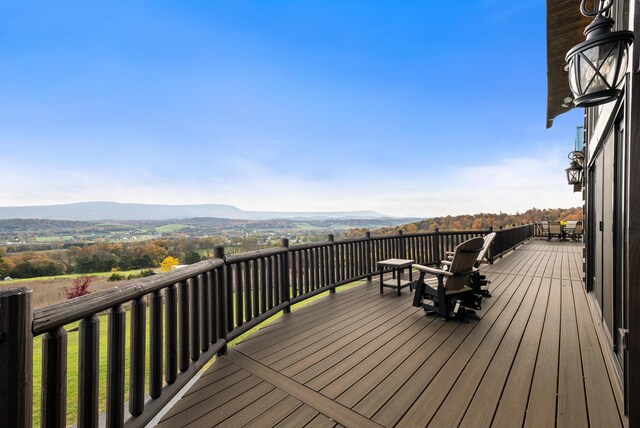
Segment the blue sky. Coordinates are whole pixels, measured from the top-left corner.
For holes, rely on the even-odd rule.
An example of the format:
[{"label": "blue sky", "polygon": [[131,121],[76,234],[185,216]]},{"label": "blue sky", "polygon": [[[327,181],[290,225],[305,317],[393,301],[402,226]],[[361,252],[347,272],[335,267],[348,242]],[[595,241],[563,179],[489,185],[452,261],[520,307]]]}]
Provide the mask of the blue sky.
[{"label": "blue sky", "polygon": [[582,111],[575,110],[557,119],[552,130],[546,130],[545,4],[541,0],[427,1],[232,1],[42,2],[0,0],[0,205],[35,205],[97,200],[149,203],[228,203],[247,210],[306,211],[373,209],[389,215],[426,217],[446,214],[523,211],[531,207],[565,207],[582,205],[563,178],[576,127],[582,120]]}]

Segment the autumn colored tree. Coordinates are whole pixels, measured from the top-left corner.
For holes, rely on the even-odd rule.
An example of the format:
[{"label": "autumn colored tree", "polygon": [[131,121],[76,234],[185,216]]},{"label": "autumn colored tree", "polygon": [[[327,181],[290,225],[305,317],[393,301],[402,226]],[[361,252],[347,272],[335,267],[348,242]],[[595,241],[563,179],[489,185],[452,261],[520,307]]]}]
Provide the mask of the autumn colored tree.
[{"label": "autumn colored tree", "polygon": [[45,252],[24,252],[6,258],[6,273],[13,278],[28,278],[44,276],[53,276],[62,274],[64,271],[64,267],[62,263],[53,259]]},{"label": "autumn colored tree", "polygon": [[160,270],[164,272],[167,272],[171,270],[180,263],[179,259],[171,256],[167,256],[160,264]]},{"label": "autumn colored tree", "polygon": [[92,278],[88,276],[79,276],[73,280],[71,288],[63,288],[67,296],[67,299],[71,299],[85,295],[91,293],[88,289],[91,283]]}]

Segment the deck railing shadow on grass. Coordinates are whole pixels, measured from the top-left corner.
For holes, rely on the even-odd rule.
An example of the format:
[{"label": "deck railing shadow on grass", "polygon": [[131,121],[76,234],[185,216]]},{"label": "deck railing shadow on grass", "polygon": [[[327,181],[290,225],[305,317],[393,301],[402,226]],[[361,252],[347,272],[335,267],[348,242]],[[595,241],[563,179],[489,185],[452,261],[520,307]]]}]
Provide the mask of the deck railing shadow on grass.
[{"label": "deck railing shadow on grass", "polygon": [[[30,301],[30,290],[25,288],[0,290],[0,397],[0,426],[31,427],[33,410],[33,337],[42,336],[42,391],[40,397],[40,422],[43,427],[67,426],[67,370],[77,370],[78,385],[77,422],[78,427],[97,427],[101,410],[105,408],[107,426],[144,426],[217,354],[225,354],[228,343],[281,311],[288,313],[292,305],[326,291],[335,292],[336,287],[364,278],[371,279],[377,272],[376,262],[388,258],[412,259],[421,264],[436,263],[458,244],[473,237],[484,236],[493,230],[435,232],[374,236],[337,240],[330,234],[326,242],[292,246],[284,239],[279,247],[225,256],[224,247],[216,247],[214,258],[183,268],[32,311]],[[489,253],[490,262],[534,235],[534,224],[527,224],[499,230]],[[79,322],[78,367],[67,367],[67,325]],[[100,383],[100,318],[107,318],[106,382]],[[128,385],[125,384],[125,358],[129,359]],[[106,397],[100,402],[100,388],[106,388]],[[126,348],[127,324],[129,328],[129,353]],[[128,405],[125,413],[125,388],[128,388]],[[148,379],[144,376],[148,365]]]}]

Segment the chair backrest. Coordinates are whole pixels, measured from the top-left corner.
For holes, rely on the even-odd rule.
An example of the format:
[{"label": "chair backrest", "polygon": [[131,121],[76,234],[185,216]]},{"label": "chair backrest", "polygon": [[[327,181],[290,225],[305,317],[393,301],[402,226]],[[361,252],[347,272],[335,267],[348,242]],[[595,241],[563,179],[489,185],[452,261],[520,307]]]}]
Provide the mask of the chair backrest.
[{"label": "chair backrest", "polygon": [[548,232],[549,226],[549,225],[548,221],[542,221],[541,224],[543,233],[544,232]]},{"label": "chair backrest", "polygon": [[582,221],[578,221],[573,231],[573,233],[574,235],[583,234],[583,225]]},{"label": "chair backrest", "polygon": [[484,236],[484,242],[483,247],[478,256],[476,262],[475,266],[477,267],[482,263],[486,261],[486,256],[494,239],[497,235],[496,232],[492,232]]},{"label": "chair backrest", "polygon": [[549,233],[554,234],[558,234],[558,236],[561,232],[561,227],[560,222],[549,222]]},{"label": "chair backrest", "polygon": [[469,274],[472,270],[478,258],[479,253],[482,251],[484,243],[484,238],[476,237],[459,244],[455,249],[453,258],[449,267],[449,271],[455,275],[446,277],[445,284],[445,288],[449,290],[457,290],[461,288],[466,284]]},{"label": "chair backrest", "polygon": [[578,221],[567,221],[567,224],[565,228],[566,232],[569,234],[573,233],[577,225]]}]

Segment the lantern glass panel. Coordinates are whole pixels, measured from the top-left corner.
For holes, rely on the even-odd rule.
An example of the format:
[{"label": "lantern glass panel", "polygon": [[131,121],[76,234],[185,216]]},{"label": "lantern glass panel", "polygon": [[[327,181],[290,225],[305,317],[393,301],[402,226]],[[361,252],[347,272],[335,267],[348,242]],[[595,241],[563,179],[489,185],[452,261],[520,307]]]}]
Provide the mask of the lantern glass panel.
[{"label": "lantern glass panel", "polygon": [[580,71],[578,62],[579,55],[574,55],[569,62],[569,81],[570,87],[574,95],[575,94],[580,94],[583,92],[579,86],[579,71]]},{"label": "lantern glass panel", "polygon": [[594,46],[585,50],[579,55],[581,64],[580,65],[582,73],[582,89],[586,93],[610,89],[615,86],[616,65],[617,41]]},{"label": "lantern glass panel", "polygon": [[628,57],[628,45],[621,41],[617,42],[622,45],[618,49],[622,50],[621,57],[619,64],[619,68],[617,76],[618,82],[614,85],[617,86],[621,82],[627,70],[628,62],[627,55]]},{"label": "lantern glass panel", "polygon": [[571,168],[566,170],[568,183],[573,184],[580,183],[580,175],[581,170],[579,169],[571,169]]}]

